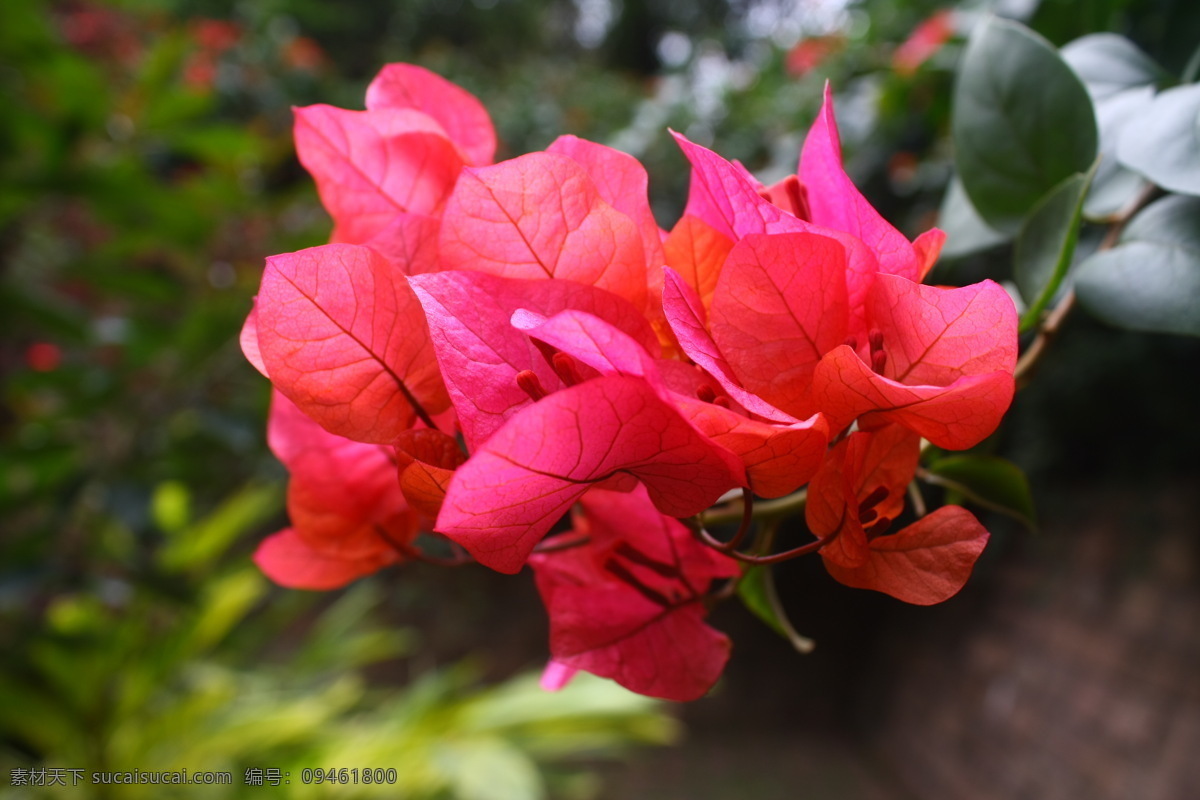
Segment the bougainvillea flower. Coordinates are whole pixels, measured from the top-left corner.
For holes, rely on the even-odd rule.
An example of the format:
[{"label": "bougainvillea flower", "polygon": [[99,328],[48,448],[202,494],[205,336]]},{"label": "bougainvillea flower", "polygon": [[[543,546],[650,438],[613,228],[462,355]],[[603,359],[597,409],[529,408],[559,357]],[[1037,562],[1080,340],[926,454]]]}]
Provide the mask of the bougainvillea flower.
[{"label": "bougainvillea flower", "polygon": [[880,428],[855,432],[836,445],[810,485],[806,513],[809,529],[820,538],[832,538],[820,551],[829,574],[846,585],[883,592],[910,603],[926,605],[942,602],[958,592],[969,577],[990,536],[972,514],[959,506],[945,506],[894,533],[887,531],[903,510],[905,490],[915,471],[919,452],[919,437],[897,425],[887,425]]},{"label": "bougainvillea flower", "polygon": [[867,297],[866,317],[870,330],[867,341],[841,345],[825,355],[813,375],[813,395],[822,411],[830,417],[831,429],[838,430],[863,413],[901,424],[947,450],[972,447],[995,430],[1015,391],[1013,376],[1017,354],[1017,315],[1012,301],[1002,287],[990,281],[955,289],[923,286],[896,276],[879,275]]},{"label": "bougainvillea flower", "polygon": [[584,312],[568,310],[547,318],[523,310],[514,315],[512,324],[530,335],[606,375],[618,374],[645,378],[664,400],[669,401],[705,436],[741,459],[754,492],[765,497],[778,497],[796,489],[810,478],[819,465],[828,441],[827,427],[819,413],[805,421],[789,420],[772,423],[758,421],[730,408],[701,400],[694,393],[678,394],[679,387],[671,387],[672,375],[660,375],[660,367],[674,362],[652,359],[638,343],[606,322]]},{"label": "bougainvillea flower", "polygon": [[275,582],[296,588],[331,589],[401,560],[401,550],[410,543],[417,531],[417,519],[407,506],[396,482],[396,467],[389,448],[349,440],[327,432],[277,391],[273,398],[268,429],[268,444],[290,473],[286,505],[293,526],[265,540],[254,556],[257,564]]},{"label": "bougainvillea flower", "polygon": [[513,415],[454,473],[435,529],[468,550],[478,562],[502,572],[517,573],[538,541],[590,487],[630,489],[640,480],[660,512],[682,518],[705,510],[725,492],[746,482],[739,459],[698,432],[644,379],[617,375],[598,377],[553,393]]},{"label": "bougainvillea flower", "polygon": [[[258,356],[273,384],[327,430],[354,440],[387,444],[412,426],[420,406],[426,414],[436,414],[450,405],[425,325],[423,310],[400,272],[371,248],[336,243],[269,258],[253,315]],[[243,347],[251,355],[253,347]]]},{"label": "bougainvillea flower", "polygon": [[569,307],[582,310],[605,320],[631,336],[653,355],[660,353],[657,337],[642,313],[624,299],[600,289],[564,280],[520,280],[469,271],[431,273],[409,279],[423,308],[436,354],[468,448],[473,451],[511,416],[532,402],[530,395],[518,384],[517,376],[526,370],[534,373],[547,393],[565,385],[530,338],[509,323],[514,312],[523,308],[548,316]]},{"label": "bougainvillea flower", "polygon": [[[879,257],[867,244],[851,232],[814,223],[795,214],[807,214],[808,193],[798,181],[785,182],[794,190],[779,192],[781,205],[771,202],[771,190],[759,183],[743,168],[724,159],[720,156],[675,134],[676,138],[693,167],[688,202],[683,220],[691,219],[690,228],[709,227],[714,232],[703,236],[697,229],[687,233],[693,239],[717,239],[719,250],[725,248],[722,240],[729,243],[729,248],[746,236],[759,234],[814,233],[834,239],[845,249],[847,288],[851,312],[850,330],[854,334],[861,326],[859,322],[861,300],[879,268]],[[710,259],[688,260],[689,250],[684,241],[673,247],[674,230],[667,241],[667,254],[685,257],[680,266],[668,259],[668,264],[687,277],[690,271],[696,274],[699,282],[693,285],[700,293],[706,283],[720,279],[709,274],[714,265]]]},{"label": "bougainvillea flower", "polygon": [[551,677],[556,685],[569,677],[569,669],[580,669],[611,679],[638,693],[682,702],[703,696],[720,676],[730,652],[729,638],[705,624],[706,608],[702,599],[713,580],[737,575],[738,563],[696,542],[687,527],[658,511],[643,487],[628,494],[594,490],[583,497],[574,532],[547,541],[551,544],[587,536],[587,544],[533,555],[530,560],[542,598],[550,617],[550,649],[556,669]]}]

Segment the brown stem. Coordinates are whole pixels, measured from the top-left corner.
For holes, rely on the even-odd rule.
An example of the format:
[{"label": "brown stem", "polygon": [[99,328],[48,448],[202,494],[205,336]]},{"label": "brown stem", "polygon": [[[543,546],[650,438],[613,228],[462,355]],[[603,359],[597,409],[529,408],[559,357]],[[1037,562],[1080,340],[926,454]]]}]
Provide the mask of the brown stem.
[{"label": "brown stem", "polygon": [[[1076,302],[1074,290],[1069,290],[1045,319],[1038,329],[1036,337],[1018,360],[1014,373],[1017,389],[1023,388],[1028,384],[1033,369],[1050,343],[1056,336]],[[1160,193],[1158,187],[1151,185],[1146,187],[1130,205],[1115,219],[1098,248],[1097,252],[1108,250],[1117,244],[1126,226],[1136,213],[1143,208]]]}]

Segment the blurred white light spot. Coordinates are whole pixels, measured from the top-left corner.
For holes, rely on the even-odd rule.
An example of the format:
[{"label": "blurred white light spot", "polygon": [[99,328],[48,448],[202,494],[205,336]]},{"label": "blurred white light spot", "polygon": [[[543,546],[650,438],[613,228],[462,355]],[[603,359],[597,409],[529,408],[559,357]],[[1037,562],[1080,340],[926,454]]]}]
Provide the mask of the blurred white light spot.
[{"label": "blurred white light spot", "polygon": [[659,42],[657,52],[660,60],[666,67],[679,67],[686,63],[691,55],[692,49],[691,40],[684,34],[677,31],[669,31],[662,36]]},{"label": "blurred white light spot", "polygon": [[595,48],[603,42],[616,15],[613,0],[575,0],[577,15],[574,31],[577,41],[585,48]]}]

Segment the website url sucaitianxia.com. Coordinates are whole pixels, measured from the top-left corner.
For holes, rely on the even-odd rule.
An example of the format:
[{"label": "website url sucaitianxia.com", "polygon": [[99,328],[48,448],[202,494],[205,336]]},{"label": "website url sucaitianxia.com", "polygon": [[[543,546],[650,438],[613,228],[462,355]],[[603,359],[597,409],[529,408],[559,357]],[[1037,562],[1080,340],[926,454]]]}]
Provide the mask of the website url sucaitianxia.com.
[{"label": "website url sucaitianxia.com", "polygon": [[190,771],[186,769],[167,771],[132,770],[126,771],[94,771],[72,768],[11,769],[10,784],[16,786],[76,786],[88,784],[93,785],[233,785],[233,773],[216,771]]}]

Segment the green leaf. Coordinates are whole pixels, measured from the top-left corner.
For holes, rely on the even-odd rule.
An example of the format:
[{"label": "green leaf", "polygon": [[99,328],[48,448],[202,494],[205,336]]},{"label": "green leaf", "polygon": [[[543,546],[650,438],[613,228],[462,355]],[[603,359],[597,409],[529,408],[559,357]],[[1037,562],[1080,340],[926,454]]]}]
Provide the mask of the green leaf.
[{"label": "green leaf", "polygon": [[1100,101],[1130,89],[1153,85],[1169,77],[1163,69],[1131,41],[1120,35],[1109,33],[1098,33],[1085,36],[1066,44],[1059,52],[1063,59],[1080,78],[1095,101]]},{"label": "green leaf", "polygon": [[798,652],[810,653],[816,645],[812,640],[797,633],[788,618],[778,598],[774,583],[773,573],[769,565],[750,566],[737,583],[737,593],[744,605],[770,628],[789,641]]},{"label": "green leaf", "polygon": [[1100,134],[1100,159],[1092,185],[1084,204],[1084,216],[1092,221],[1109,222],[1134,202],[1147,184],[1141,175],[1121,165],[1117,154],[1121,135],[1128,123],[1144,114],[1153,100],[1154,90],[1152,86],[1143,86],[1118,93],[1096,104],[1096,113]]},{"label": "green leaf", "polygon": [[982,507],[1014,517],[1031,529],[1036,528],[1036,514],[1028,481],[1021,469],[1011,462],[1000,457],[967,454],[948,457],[939,460],[923,471],[923,479],[930,483],[941,486]]},{"label": "green leaf", "polygon": [[1077,271],[1075,288],[1080,302],[1101,319],[1128,329],[1200,336],[1200,199],[1169,195],[1147,207],[1131,221],[1114,248],[1095,254],[1080,265]]},{"label": "green leaf", "polygon": [[1167,90],[1157,95],[1143,112],[1123,127],[1116,154],[1122,163],[1165,189],[1186,194],[1200,195],[1200,85],[1193,84]]},{"label": "green leaf", "polygon": [[941,258],[952,259],[968,255],[997,246],[1009,240],[1011,236],[999,232],[988,226],[978,214],[965,192],[960,179],[956,176],[951,179],[940,209],[938,227],[946,233],[947,239],[941,253]]},{"label": "green leaf", "polygon": [[208,516],[175,533],[160,551],[158,560],[168,570],[190,570],[200,572],[220,557],[235,540],[279,513],[282,505],[282,493],[280,485],[246,486],[230,497]]},{"label": "green leaf", "polygon": [[1014,277],[1021,294],[1028,307],[1021,319],[1020,328],[1022,332],[1036,326],[1043,311],[1056,294],[1071,265],[1079,235],[1083,203],[1095,169],[1088,173],[1072,175],[1060,184],[1039,203],[1022,228],[1016,242],[1015,252]]},{"label": "green leaf", "polygon": [[958,171],[965,191],[984,222],[1001,232],[1014,233],[1039,199],[1072,174],[1087,171],[1097,154],[1097,128],[1091,100],[1080,80],[1046,40],[1016,22],[991,18],[982,23],[970,37],[955,86],[952,131]]}]

